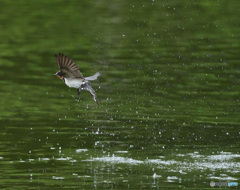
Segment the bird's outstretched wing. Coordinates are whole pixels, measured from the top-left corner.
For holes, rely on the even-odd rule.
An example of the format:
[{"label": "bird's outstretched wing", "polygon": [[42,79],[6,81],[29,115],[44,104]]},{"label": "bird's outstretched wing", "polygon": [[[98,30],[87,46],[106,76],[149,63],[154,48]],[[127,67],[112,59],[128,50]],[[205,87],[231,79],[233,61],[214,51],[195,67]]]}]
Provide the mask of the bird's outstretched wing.
[{"label": "bird's outstretched wing", "polygon": [[74,61],[70,58],[66,56],[61,53],[60,53],[56,55],[55,55],[57,62],[59,68],[63,76],[63,77],[68,78],[80,78],[84,79],[84,78],[79,69],[79,68]]},{"label": "bird's outstretched wing", "polygon": [[81,86],[82,91],[83,90],[86,90],[90,92],[90,93],[93,97],[94,101],[98,104],[98,102],[95,91],[93,89],[90,82],[89,81],[85,81],[87,82]]}]

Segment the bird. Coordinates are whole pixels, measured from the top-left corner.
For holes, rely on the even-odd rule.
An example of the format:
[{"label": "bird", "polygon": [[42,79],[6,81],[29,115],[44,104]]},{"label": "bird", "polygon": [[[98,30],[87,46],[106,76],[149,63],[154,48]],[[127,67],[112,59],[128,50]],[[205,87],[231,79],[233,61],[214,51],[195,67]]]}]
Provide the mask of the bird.
[{"label": "bird", "polygon": [[93,98],[96,103],[98,104],[98,102],[95,91],[94,91],[90,82],[88,81],[92,81],[97,79],[100,75],[100,73],[98,72],[92,76],[87,77],[83,77],[83,76],[74,60],[66,56],[62,53],[59,53],[55,55],[59,69],[54,75],[55,75],[63,81],[68,87],[73,88],[77,88],[77,94],[79,99],[82,90],[86,90],[89,91]]}]

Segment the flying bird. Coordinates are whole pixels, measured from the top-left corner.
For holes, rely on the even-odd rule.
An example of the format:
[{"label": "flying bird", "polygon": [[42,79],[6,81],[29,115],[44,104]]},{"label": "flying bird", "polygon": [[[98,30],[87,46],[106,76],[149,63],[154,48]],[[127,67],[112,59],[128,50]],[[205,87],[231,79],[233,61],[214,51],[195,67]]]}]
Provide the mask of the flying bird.
[{"label": "flying bird", "polygon": [[59,69],[60,69],[57,73],[53,74],[55,75],[62,80],[63,80],[66,85],[72,88],[77,88],[77,92],[78,96],[79,97],[82,90],[86,90],[90,92],[90,93],[93,97],[94,101],[98,104],[98,102],[95,91],[93,89],[90,82],[88,81],[96,80],[100,75],[100,73],[98,71],[95,75],[88,77],[83,77],[82,73],[80,72],[79,68],[73,60],[67,56],[66,56],[61,53],[60,53],[56,55],[55,55]]}]

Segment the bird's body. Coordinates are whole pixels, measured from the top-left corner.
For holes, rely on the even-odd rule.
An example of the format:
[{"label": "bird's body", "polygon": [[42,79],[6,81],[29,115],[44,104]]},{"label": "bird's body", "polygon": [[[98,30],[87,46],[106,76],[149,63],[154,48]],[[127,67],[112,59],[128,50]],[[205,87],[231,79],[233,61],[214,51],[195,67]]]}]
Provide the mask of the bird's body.
[{"label": "bird's body", "polygon": [[65,78],[65,84],[70,87],[75,88],[80,88],[81,86],[84,82],[84,80],[83,79],[73,78]]},{"label": "bird's body", "polygon": [[95,75],[88,77],[84,78],[78,67],[74,61],[68,57],[63,55],[64,54],[59,53],[56,57],[57,61],[60,71],[58,71],[55,75],[59,78],[64,81],[66,85],[72,88],[77,88],[78,96],[80,96],[81,89],[82,90],[86,90],[90,92],[95,102],[98,103],[98,101],[96,97],[96,94],[91,85],[90,80],[95,80],[101,75],[97,72]]}]

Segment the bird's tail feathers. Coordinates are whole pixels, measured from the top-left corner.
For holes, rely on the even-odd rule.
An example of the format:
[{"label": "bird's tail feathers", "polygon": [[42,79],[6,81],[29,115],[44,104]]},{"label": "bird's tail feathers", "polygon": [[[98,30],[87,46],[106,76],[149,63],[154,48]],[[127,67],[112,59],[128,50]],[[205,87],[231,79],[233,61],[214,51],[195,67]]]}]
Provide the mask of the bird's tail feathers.
[{"label": "bird's tail feathers", "polygon": [[84,78],[89,81],[96,80],[100,75],[100,73],[98,72],[92,76],[86,77]]}]

